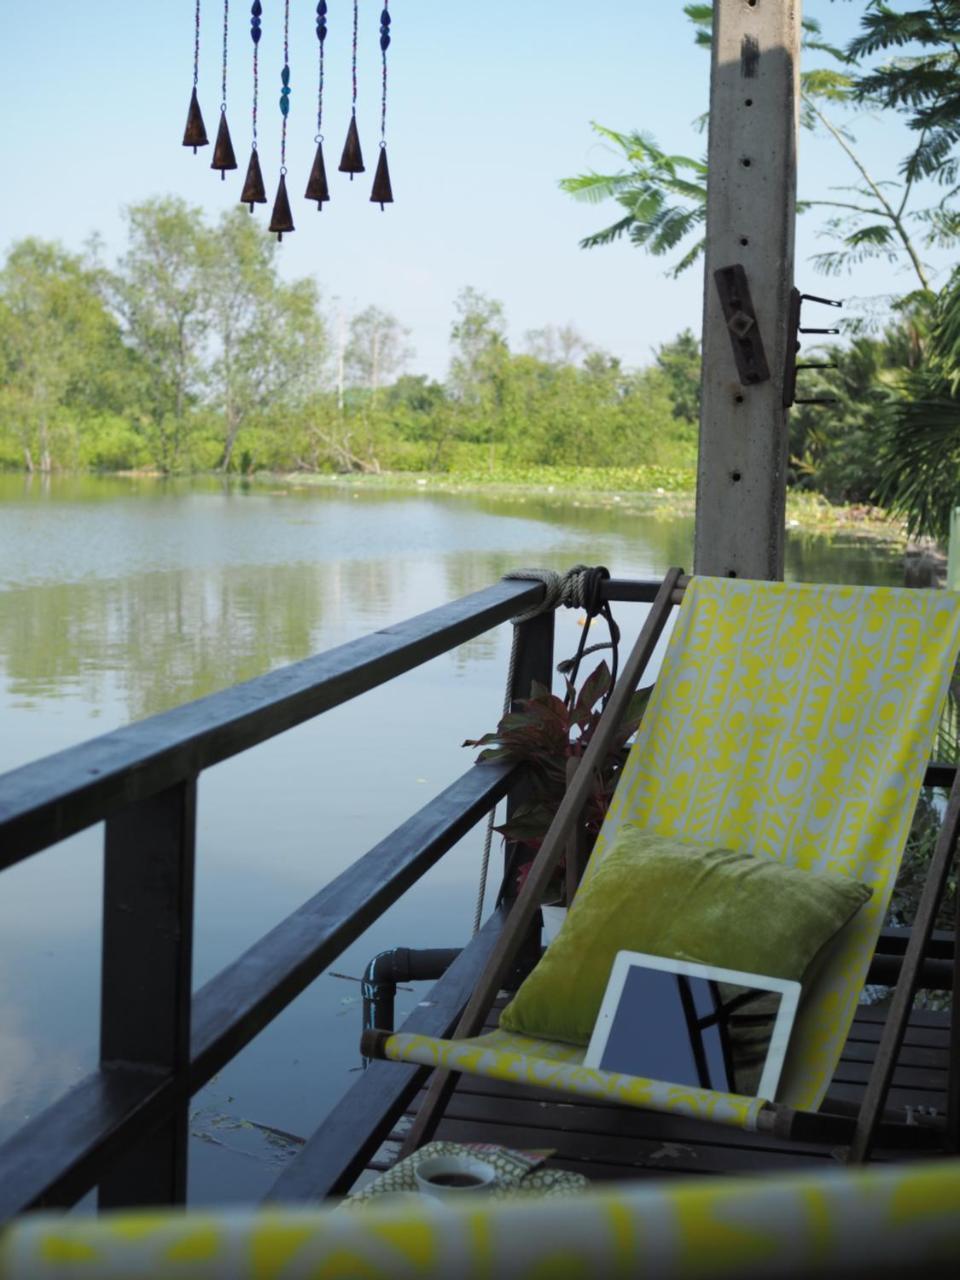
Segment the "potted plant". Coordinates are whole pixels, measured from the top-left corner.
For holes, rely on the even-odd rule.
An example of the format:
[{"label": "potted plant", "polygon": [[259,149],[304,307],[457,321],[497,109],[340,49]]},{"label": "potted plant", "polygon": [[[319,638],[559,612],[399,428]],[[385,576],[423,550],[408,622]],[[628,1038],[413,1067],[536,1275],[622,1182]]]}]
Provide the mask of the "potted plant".
[{"label": "potted plant", "polygon": [[[519,701],[516,709],[503,716],[495,731],[462,745],[483,748],[477,763],[521,763],[527,766],[524,797],[504,824],[495,828],[515,848],[509,864],[507,894],[512,897],[520,888],[566,790],[573,768],[591,741],[611,689],[611,673],[603,660],[577,691],[572,676],[565,676],[566,697],[557,697],[545,686],[534,681],[530,697]],[[602,824],[628,752],[628,745],[639,724],[650,693],[649,688],[636,691],[600,769],[596,772],[577,832],[578,846],[588,853]],[[558,883],[552,886],[547,901],[560,899],[565,869],[561,864]]]}]

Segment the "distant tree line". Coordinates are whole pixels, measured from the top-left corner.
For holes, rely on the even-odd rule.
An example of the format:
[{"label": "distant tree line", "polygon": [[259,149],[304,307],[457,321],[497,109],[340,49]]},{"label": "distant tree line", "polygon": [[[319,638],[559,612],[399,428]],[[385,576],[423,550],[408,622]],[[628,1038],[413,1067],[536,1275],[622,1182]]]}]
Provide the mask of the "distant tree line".
[{"label": "distant tree line", "polygon": [[520,350],[510,349],[503,305],[468,287],[455,301],[449,374],[443,383],[409,371],[413,355],[407,330],[398,319],[373,306],[349,317],[328,315],[315,280],[284,281],[278,273],[276,242],[240,209],[211,224],[180,199],[155,199],[126,210],[127,245],[117,261],[107,266],[97,245],[81,255],[33,238],[14,244],[0,268],[0,466],[28,470],[83,469],[156,471],[294,469],[376,472],[384,469],[472,470],[544,464],[692,466],[697,441],[699,345],[689,332],[662,346],[646,369],[627,370],[568,325],[550,325],[527,334]]}]

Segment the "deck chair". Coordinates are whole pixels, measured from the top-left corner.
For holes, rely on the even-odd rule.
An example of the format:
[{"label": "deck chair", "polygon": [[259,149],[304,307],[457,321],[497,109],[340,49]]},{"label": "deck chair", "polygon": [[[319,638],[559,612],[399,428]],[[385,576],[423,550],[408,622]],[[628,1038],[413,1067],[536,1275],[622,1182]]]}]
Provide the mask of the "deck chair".
[{"label": "deck chair", "polygon": [[[680,570],[669,571],[602,719],[508,918],[500,941],[452,1039],[366,1032],[362,1049],[369,1056],[464,1072],[786,1135],[804,1131],[794,1118],[819,1108],[840,1058],[889,904],[960,641],[960,596],[945,592],[683,577]],[[673,604],[681,604],[650,702],[584,874],[585,884],[627,820],[654,833],[705,841],[775,859],[802,870],[841,871],[873,887],[871,899],[838,934],[803,995],[776,1100],[742,1096],[584,1068],[582,1048],[496,1031],[478,1035],[582,809],[594,760],[599,760],[656,646]],[[864,1159],[884,1102],[919,969],[955,844],[960,787],[955,786],[873,1073],[851,1138],[850,1157]],[[406,1147],[427,1137],[450,1080],[437,1073]]]}]

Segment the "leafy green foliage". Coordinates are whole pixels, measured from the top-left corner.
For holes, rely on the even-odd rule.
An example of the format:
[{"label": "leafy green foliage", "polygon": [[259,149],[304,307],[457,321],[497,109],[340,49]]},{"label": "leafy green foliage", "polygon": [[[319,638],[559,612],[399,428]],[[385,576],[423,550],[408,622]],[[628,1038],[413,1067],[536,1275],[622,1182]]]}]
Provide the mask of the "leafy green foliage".
[{"label": "leafy green foliage", "polygon": [[891,52],[896,56],[860,76],[854,89],[859,99],[902,112],[918,136],[917,146],[903,161],[902,172],[908,180],[932,176],[947,186],[957,183],[959,158],[952,154],[960,136],[960,0],[937,0],[917,8],[902,10],[880,0],[871,0],[861,18],[861,33],[850,43],[850,57],[858,59]]},{"label": "leafy green foliage", "polygon": [[439,472],[515,483],[521,474],[537,481],[609,489],[688,489],[695,457],[699,353],[690,333],[662,346],[649,367],[632,371],[588,343],[571,325],[550,324],[526,334],[524,352],[511,350],[503,304],[471,288],[458,296],[451,333],[452,360],[446,384],[402,372],[409,357],[406,330],[397,318],[371,307],[340,324],[334,351],[314,281],[280,279],[275,240],[240,209],[209,225],[198,210],[177,199],[155,199],[127,209],[128,247],[113,269],[35,240],[15,245],[0,268],[0,466],[181,472],[215,468],[224,471],[289,470],[376,474],[383,470]]},{"label": "leafy green foliage", "polygon": [[[960,238],[960,217],[950,203],[954,189],[932,206],[918,207],[916,185],[920,177],[934,175],[947,186],[957,179],[957,161],[949,155],[960,133],[960,36],[960,0],[939,0],[918,14],[899,15],[878,0],[868,5],[862,35],[845,50],[826,40],[816,20],[803,19],[802,41],[805,60],[817,54],[826,64],[802,67],[800,124],[834,141],[850,165],[852,182],[831,191],[828,197],[800,199],[797,211],[822,210],[821,234],[835,246],[813,257],[816,270],[835,276],[869,259],[879,259],[911,269],[923,289],[930,287],[922,249],[950,247]],[[610,144],[620,168],[613,172],[590,172],[561,180],[561,188],[578,199],[596,203],[613,199],[622,211],[616,221],[584,238],[580,246],[591,249],[623,238],[656,256],[678,254],[667,273],[676,276],[697,261],[705,246],[702,232],[706,211],[706,165],[702,160],[662,152],[650,134],[641,130],[623,133],[592,123],[593,130]],[[910,111],[910,125],[921,132],[916,149],[903,160],[899,179],[873,175],[857,148],[851,113],[857,106]],[[861,59],[893,45],[917,40],[930,47],[928,53],[877,68],[865,66]],[[712,4],[687,4],[684,9],[698,45],[710,46],[713,20]],[[701,130],[708,117],[703,116],[696,123]]]},{"label": "leafy green foliage", "polygon": [[79,435],[123,407],[137,411],[141,370],[122,343],[120,330],[105,301],[103,275],[94,265],[53,245],[29,238],[12,247],[0,272],[0,435],[6,436],[8,457],[30,470],[48,471],[56,465],[76,465],[80,460]]},{"label": "leafy green foliage", "polygon": [[[604,175],[593,171],[562,180],[560,188],[578,199],[594,204],[613,198],[625,212],[613,223],[581,240],[581,247],[592,248],[611,243],[625,235],[634,245],[659,257],[671,253],[692,234],[698,234],[706,217],[706,163],[681,155],[669,155],[660,149],[650,134],[638,132],[620,133],[594,122],[591,126],[597,135],[611,142],[628,168]],[[702,236],[687,246],[669,272],[676,277],[696,261],[703,249]]]},{"label": "leafy green foliage", "polygon": [[882,477],[876,489],[879,500],[906,518],[911,533],[930,535],[946,542],[953,508],[960,504],[960,271],[931,305],[922,359],[915,368],[909,369],[898,383],[896,399],[892,400],[879,441],[878,464]]}]

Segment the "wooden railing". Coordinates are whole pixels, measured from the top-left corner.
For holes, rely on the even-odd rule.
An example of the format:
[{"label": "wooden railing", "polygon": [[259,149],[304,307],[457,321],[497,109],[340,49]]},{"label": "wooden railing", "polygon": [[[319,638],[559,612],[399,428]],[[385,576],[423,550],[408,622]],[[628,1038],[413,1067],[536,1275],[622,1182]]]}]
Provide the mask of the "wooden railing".
[{"label": "wooden railing", "polygon": [[[105,822],[100,1059],[97,1069],[0,1145],[0,1222],[36,1206],[67,1206],[97,1186],[100,1207],[182,1203],[185,1197],[189,1098],[244,1047],[457,842],[498,800],[515,792],[519,772],[506,766],[474,766],[245,952],[191,997],[197,787],[202,771],[404,673],[506,621],[544,598],[540,583],[503,582],[354,642],[42,759],[0,777],[0,871],[98,822]],[[375,1062],[305,1145],[270,1193],[271,1199],[304,1200],[345,1191],[419,1087],[422,1069]],[[443,1036],[453,1028],[499,933],[503,915],[495,911],[402,1029]],[[526,696],[533,678],[550,684],[553,665],[553,614],[542,614],[520,626],[513,694]],[[603,589],[608,600],[651,602],[659,583],[610,579]],[[943,786],[948,770],[941,771],[929,780]]]}]

